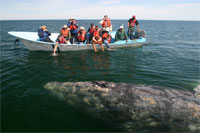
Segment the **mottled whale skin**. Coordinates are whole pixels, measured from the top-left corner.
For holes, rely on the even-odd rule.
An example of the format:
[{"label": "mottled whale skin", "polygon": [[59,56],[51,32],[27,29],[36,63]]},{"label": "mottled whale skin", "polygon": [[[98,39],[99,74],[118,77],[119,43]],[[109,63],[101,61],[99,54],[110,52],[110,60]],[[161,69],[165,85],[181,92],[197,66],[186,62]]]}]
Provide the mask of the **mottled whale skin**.
[{"label": "mottled whale skin", "polygon": [[196,87],[196,95],[192,92],[187,91],[183,90],[179,90],[168,88],[164,88],[153,86],[138,85],[134,85],[123,83],[117,83],[102,81],[95,81],[91,82],[50,82],[43,86],[61,99],[66,101],[69,105],[77,108],[93,116],[104,120],[108,123],[117,124],[125,131],[140,131],[143,129],[153,129],[153,131],[160,131],[168,129],[169,132],[200,132],[200,87]]}]

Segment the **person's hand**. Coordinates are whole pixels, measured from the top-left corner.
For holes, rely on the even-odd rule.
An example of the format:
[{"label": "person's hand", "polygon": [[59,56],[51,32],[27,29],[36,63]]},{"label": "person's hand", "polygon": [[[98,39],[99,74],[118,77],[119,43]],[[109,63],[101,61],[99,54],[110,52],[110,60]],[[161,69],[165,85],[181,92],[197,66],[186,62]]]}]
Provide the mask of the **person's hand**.
[{"label": "person's hand", "polygon": [[89,46],[89,43],[87,43],[87,46]]},{"label": "person's hand", "polygon": [[125,41],[128,42],[128,40]]}]

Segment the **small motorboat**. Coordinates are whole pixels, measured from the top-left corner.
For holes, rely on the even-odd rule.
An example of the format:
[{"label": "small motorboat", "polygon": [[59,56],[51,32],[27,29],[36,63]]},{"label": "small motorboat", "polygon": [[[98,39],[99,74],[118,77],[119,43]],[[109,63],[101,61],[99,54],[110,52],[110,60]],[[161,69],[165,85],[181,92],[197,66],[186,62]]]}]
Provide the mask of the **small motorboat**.
[{"label": "small motorboat", "polygon": [[[7,33],[15,37],[21,41],[26,47],[28,49],[31,51],[53,51],[54,47],[56,43],[52,43],[40,41],[38,37],[38,33],[36,32],[23,32],[15,31],[11,31]],[[110,48],[128,47],[140,47],[146,42],[146,38],[144,37],[139,37],[138,39],[130,40],[127,41],[129,42],[123,41],[119,41],[112,43],[109,44]],[[71,51],[88,50],[93,50],[93,48],[91,44],[90,45],[84,44],[60,44],[58,48],[60,52],[61,51]],[[51,33],[50,39],[54,41],[56,40],[59,34],[60,33]],[[111,34],[112,38],[115,38],[116,31],[115,33],[114,30]],[[96,45],[97,48],[101,48],[100,45]]]}]

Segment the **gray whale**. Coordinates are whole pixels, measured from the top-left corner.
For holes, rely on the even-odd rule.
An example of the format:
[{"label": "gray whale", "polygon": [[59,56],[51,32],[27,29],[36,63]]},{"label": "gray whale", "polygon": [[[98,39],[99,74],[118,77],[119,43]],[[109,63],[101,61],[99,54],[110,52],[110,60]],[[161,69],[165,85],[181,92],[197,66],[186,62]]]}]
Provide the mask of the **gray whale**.
[{"label": "gray whale", "polygon": [[117,83],[102,81],[93,81],[91,82],[51,82],[47,83],[44,87],[57,96],[61,99],[66,101],[68,105],[75,107],[93,116],[104,120],[108,123],[117,124],[122,127],[124,131],[140,131],[145,128],[146,129],[153,129],[153,131],[162,131],[163,128],[167,128],[169,132],[200,132],[200,86],[195,89],[196,93],[190,92],[188,91],[154,86],[136,85],[129,84],[123,83]]}]

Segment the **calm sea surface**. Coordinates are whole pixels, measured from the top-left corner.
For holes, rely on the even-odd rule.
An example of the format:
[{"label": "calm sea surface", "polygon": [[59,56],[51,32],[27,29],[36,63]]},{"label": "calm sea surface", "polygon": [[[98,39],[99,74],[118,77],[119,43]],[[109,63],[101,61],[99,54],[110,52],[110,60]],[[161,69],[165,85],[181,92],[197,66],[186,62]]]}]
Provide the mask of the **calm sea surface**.
[{"label": "calm sea surface", "polygon": [[[100,120],[73,108],[68,106],[65,102],[51,95],[48,91],[44,89],[44,85],[48,82],[55,81],[86,81],[101,80],[117,82],[163,86],[180,89],[192,90],[199,84],[200,78],[200,22],[168,21],[140,21],[140,29],[144,29],[146,32],[147,44],[140,48],[123,48],[112,51],[108,51],[95,53],[92,51],[68,52],[59,53],[59,56],[55,57],[50,56],[51,52],[32,52],[27,50],[21,42],[17,47],[13,43],[16,38],[8,35],[7,31],[31,31],[36,32],[39,27],[45,24],[51,32],[59,32],[60,28],[68,22],[64,20],[37,20],[33,21],[0,21],[0,48],[1,52],[0,61],[1,105],[1,130],[4,131],[124,131],[113,125]],[[121,24],[127,25],[127,20],[112,20],[113,30],[117,30]],[[91,22],[98,24],[98,20],[78,20],[79,25],[88,28]],[[145,129],[140,130],[145,132]]]}]

